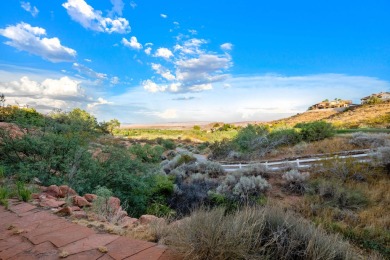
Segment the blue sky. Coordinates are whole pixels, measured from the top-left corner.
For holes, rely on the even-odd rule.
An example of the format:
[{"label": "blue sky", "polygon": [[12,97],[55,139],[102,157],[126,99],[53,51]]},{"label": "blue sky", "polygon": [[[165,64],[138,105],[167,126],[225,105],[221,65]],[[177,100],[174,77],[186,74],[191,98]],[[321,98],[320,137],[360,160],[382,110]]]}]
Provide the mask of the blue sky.
[{"label": "blue sky", "polygon": [[258,121],[279,118],[304,111],[309,106],[324,99],[343,98],[359,102],[359,98],[375,92],[390,91],[390,2],[383,0],[371,1],[226,1],[195,1],[64,0],[48,1],[40,0],[22,1],[0,1],[0,92],[6,95],[7,103],[33,106],[44,113],[56,108],[69,110],[75,107],[80,107],[92,113],[100,120],[116,118],[125,123],[149,123],[203,121],[219,121],[232,122],[254,120]]}]

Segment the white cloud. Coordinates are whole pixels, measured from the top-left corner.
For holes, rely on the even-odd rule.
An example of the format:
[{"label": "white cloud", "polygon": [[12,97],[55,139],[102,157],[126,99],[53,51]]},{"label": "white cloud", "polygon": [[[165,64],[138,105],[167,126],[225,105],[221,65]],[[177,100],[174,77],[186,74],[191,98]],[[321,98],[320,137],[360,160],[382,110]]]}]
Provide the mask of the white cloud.
[{"label": "white cloud", "polygon": [[160,14],[161,17],[165,19],[168,17],[166,14]]},{"label": "white cloud", "polygon": [[113,104],[113,102],[110,102],[100,97],[99,97],[96,102],[91,103],[87,105],[87,108],[92,109],[97,106],[102,105]]},{"label": "white cloud", "polygon": [[193,85],[189,88],[191,91],[198,91],[211,90],[213,88],[211,84],[207,83],[209,84],[205,84]]},{"label": "white cloud", "polygon": [[113,5],[111,12],[109,13],[112,15],[118,14],[116,15],[122,16],[122,12],[124,7],[124,4],[122,0],[111,0],[111,4]]},{"label": "white cloud", "polygon": [[36,17],[38,15],[39,11],[37,8],[38,7],[33,6],[33,8],[30,3],[31,2],[23,2],[22,0],[21,5],[21,7],[26,11],[30,13],[33,17]]},{"label": "white cloud", "polygon": [[195,31],[197,30],[191,29],[187,31],[193,35],[195,35],[199,32]]},{"label": "white cloud", "polygon": [[152,93],[160,92],[164,92],[167,88],[167,86],[161,86],[157,84],[151,80],[146,80],[142,82],[142,85],[145,90]]},{"label": "white cloud", "polygon": [[81,74],[94,79],[103,80],[107,79],[107,74],[95,72],[95,71],[89,68],[84,65],[77,63],[73,63],[73,64],[72,68],[76,70]]},{"label": "white cloud", "polygon": [[130,41],[126,40],[128,39],[122,38],[122,41],[121,41],[124,46],[134,49],[138,50],[142,49],[142,45],[140,44],[135,36],[131,36]]},{"label": "white cloud", "polygon": [[232,50],[233,46],[233,44],[231,43],[225,43],[221,45],[220,44],[220,48],[224,51],[227,51]]},{"label": "white cloud", "polygon": [[80,86],[80,82],[72,79],[66,76],[62,77],[58,79],[53,79],[49,78],[39,82],[32,80],[25,76],[17,80],[9,82],[0,82],[0,92],[8,96],[28,96],[37,98],[44,97],[50,97],[62,100],[66,99],[69,97],[79,97],[84,96],[84,92]]},{"label": "white cloud", "polygon": [[[62,5],[73,20],[81,24],[84,28],[96,31],[110,33],[118,33],[122,34],[129,33],[131,29],[128,21],[124,18],[120,17],[112,18],[103,16],[101,11],[95,9],[91,6],[87,4],[84,0],[67,0],[67,2]],[[120,8],[114,5],[117,12]],[[119,2],[118,0],[113,2]]]},{"label": "white cloud", "polygon": [[137,6],[137,5],[134,1],[132,1],[131,0],[130,5],[134,10]]},{"label": "white cloud", "polygon": [[113,77],[112,77],[110,82],[112,85],[116,85],[119,84],[120,80],[119,77],[115,76]]},{"label": "white cloud", "polygon": [[19,50],[26,51],[32,54],[37,55],[43,58],[52,62],[70,62],[74,60],[76,56],[76,51],[70,48],[61,45],[61,43],[59,39],[55,37],[51,38],[42,37],[47,34],[45,29],[38,27],[33,27],[29,24],[22,22],[16,25],[9,26],[4,29],[0,29],[0,35],[1,35],[11,40],[4,43]]},{"label": "white cloud", "polygon": [[158,48],[157,51],[156,51],[154,56],[157,57],[161,57],[167,59],[168,59],[173,56],[172,50],[171,52],[168,48]]},{"label": "white cloud", "polygon": [[152,50],[152,48],[151,47],[147,47],[144,51],[147,55],[150,55]]},{"label": "white cloud", "polygon": [[160,75],[164,78],[170,81],[175,80],[175,76],[171,74],[171,71],[164,67],[160,64],[158,64],[152,63],[152,68],[156,73]]},{"label": "white cloud", "polygon": [[177,110],[173,109],[168,109],[162,112],[160,112],[154,113],[159,117],[165,119],[172,119],[177,118]]},{"label": "white cloud", "polygon": [[90,59],[84,59],[84,61],[88,62],[92,62],[92,60]]}]

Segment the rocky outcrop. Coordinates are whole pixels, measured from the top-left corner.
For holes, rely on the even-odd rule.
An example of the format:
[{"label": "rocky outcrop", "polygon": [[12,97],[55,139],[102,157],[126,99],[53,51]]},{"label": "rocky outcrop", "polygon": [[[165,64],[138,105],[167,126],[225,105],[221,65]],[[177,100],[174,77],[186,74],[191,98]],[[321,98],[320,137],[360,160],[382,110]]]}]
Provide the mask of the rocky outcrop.
[{"label": "rocky outcrop", "polygon": [[54,210],[54,212],[62,216],[70,217],[76,219],[89,219],[86,221],[92,221],[109,224],[114,224],[122,229],[147,230],[149,225],[156,222],[165,220],[152,215],[142,215],[139,219],[128,216],[127,212],[122,209],[120,199],[116,197],[109,197],[107,201],[107,205],[104,207],[105,211],[108,207],[108,212],[97,212],[85,211],[84,209],[93,205],[94,201],[98,200],[98,196],[94,194],[84,194],[84,196],[79,196],[73,189],[66,185],[56,186],[58,185],[52,185],[48,187],[40,186],[40,193],[34,193],[32,196],[36,205]]},{"label": "rocky outcrop", "polygon": [[78,196],[74,196],[73,199],[73,203],[74,205],[79,207],[82,208],[87,206],[91,206],[91,203],[87,201],[84,197]]}]

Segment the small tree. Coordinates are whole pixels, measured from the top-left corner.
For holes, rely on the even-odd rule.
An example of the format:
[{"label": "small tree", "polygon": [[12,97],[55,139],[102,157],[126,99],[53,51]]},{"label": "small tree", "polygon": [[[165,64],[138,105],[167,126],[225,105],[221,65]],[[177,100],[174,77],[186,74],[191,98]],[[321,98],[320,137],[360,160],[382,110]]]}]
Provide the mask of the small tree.
[{"label": "small tree", "polygon": [[107,124],[107,127],[108,131],[112,134],[114,129],[119,128],[121,124],[120,125],[120,121],[116,119],[114,119],[110,120]]}]

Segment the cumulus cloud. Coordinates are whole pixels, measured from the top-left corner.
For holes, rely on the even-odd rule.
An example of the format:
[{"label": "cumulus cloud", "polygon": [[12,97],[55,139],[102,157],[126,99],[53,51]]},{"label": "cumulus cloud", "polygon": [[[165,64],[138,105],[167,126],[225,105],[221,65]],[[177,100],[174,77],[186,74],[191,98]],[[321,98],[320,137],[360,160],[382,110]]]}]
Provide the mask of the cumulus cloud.
[{"label": "cumulus cloud", "polygon": [[152,93],[160,92],[164,92],[167,88],[167,86],[162,86],[157,84],[151,80],[146,80],[142,82],[142,85],[145,90]]},{"label": "cumulus cloud", "polygon": [[99,97],[96,102],[91,103],[87,105],[87,108],[92,109],[97,106],[102,105],[113,104],[113,102],[110,102],[100,97]]},{"label": "cumulus cloud", "polygon": [[[102,11],[96,10],[91,6],[87,4],[84,0],[66,0],[68,1],[61,5],[67,10],[67,12],[72,19],[73,20],[81,24],[84,28],[100,32],[111,33],[118,33],[122,34],[129,33],[131,29],[129,23],[125,18],[119,17],[112,18],[103,16]],[[121,1],[113,0],[114,8],[113,6],[114,13],[122,12],[122,8],[120,4]],[[113,12],[110,13],[113,14]]]},{"label": "cumulus cloud", "polygon": [[153,70],[164,78],[170,81],[175,80],[175,76],[171,74],[171,71],[164,67],[160,64],[158,64],[152,63],[152,68]]},{"label": "cumulus cloud", "polygon": [[179,93],[188,92],[199,92],[213,89],[213,83],[222,82],[229,78],[230,76],[227,71],[232,65],[231,56],[226,53],[220,54],[208,51],[203,47],[208,43],[205,39],[192,38],[177,42],[173,48],[175,55],[169,50],[165,48],[166,56],[162,52],[157,55],[158,51],[164,48],[159,48],[154,56],[155,57],[165,56],[166,61],[165,67],[160,64],[152,63],[151,68],[159,77],[153,80],[154,84],[161,87],[146,88],[149,90],[165,92],[166,91]]},{"label": "cumulus cloud", "polygon": [[115,76],[111,78],[110,82],[112,85],[116,85],[119,84],[120,80],[119,77]]},{"label": "cumulus cloud", "polygon": [[39,27],[33,27],[29,24],[22,22],[18,24],[6,27],[5,29],[0,29],[0,35],[1,35],[11,40],[4,43],[15,48],[22,51],[26,51],[30,53],[41,57],[52,62],[70,62],[74,60],[76,56],[76,51],[70,48],[61,45],[60,41],[57,37],[51,38],[44,37],[46,34],[46,29]]},{"label": "cumulus cloud", "polygon": [[124,46],[137,50],[138,50],[142,49],[142,45],[140,44],[135,36],[131,36],[130,41],[126,40],[128,39],[122,38],[122,41],[121,41]]},{"label": "cumulus cloud", "polygon": [[147,55],[150,55],[152,50],[152,48],[151,47],[147,47],[144,51]]},{"label": "cumulus cloud", "polygon": [[30,2],[23,2],[22,0],[21,5],[21,7],[26,11],[30,13],[33,17],[36,17],[38,15],[39,11],[36,6],[31,6]]},{"label": "cumulus cloud", "polygon": [[71,97],[80,97],[84,96],[84,92],[80,86],[80,82],[72,79],[66,76],[62,77],[58,79],[53,79],[49,78],[39,82],[32,80],[26,76],[16,80],[9,82],[0,82],[0,92],[5,94],[7,96],[26,96],[33,97],[38,99],[42,97],[49,97],[61,100],[65,100]]},{"label": "cumulus cloud", "polygon": [[160,14],[161,17],[165,19],[168,17],[166,14]]},{"label": "cumulus cloud", "polygon": [[79,72],[82,75],[84,75],[90,78],[101,80],[103,80],[107,79],[107,74],[101,73],[96,72],[90,68],[89,68],[84,65],[77,63],[73,63],[73,64],[72,68]]},{"label": "cumulus cloud", "polygon": [[157,51],[156,51],[154,56],[157,57],[161,57],[165,59],[168,59],[173,56],[173,55],[172,51],[167,48],[158,48]]},{"label": "cumulus cloud", "polygon": [[233,44],[231,43],[225,43],[221,45],[220,44],[220,48],[224,51],[227,51],[232,50],[233,46]]}]

